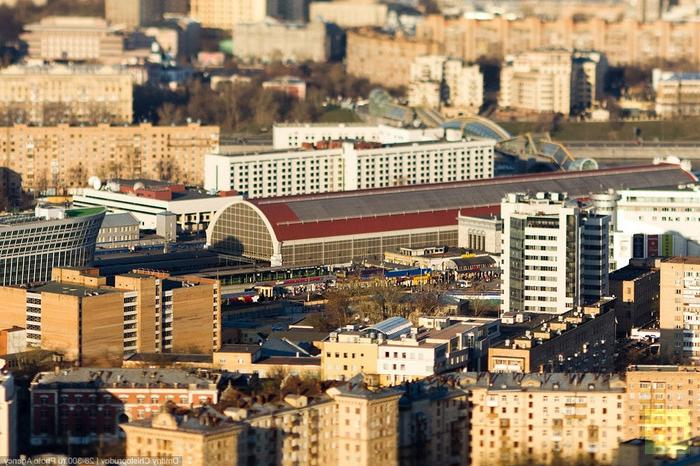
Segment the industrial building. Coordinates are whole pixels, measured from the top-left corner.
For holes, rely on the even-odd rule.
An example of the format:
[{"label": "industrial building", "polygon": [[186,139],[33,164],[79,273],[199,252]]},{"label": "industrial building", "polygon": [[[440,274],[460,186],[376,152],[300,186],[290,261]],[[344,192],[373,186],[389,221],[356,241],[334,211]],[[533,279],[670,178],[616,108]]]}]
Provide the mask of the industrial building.
[{"label": "industrial building", "polygon": [[571,197],[578,197],[620,186],[642,188],[677,184],[694,180],[692,174],[673,164],[661,164],[588,171],[546,173],[447,183],[263,199],[234,199],[215,214],[206,233],[209,247],[217,251],[281,265],[347,264],[354,260],[381,259],[384,252],[402,247],[433,245],[458,246],[458,216],[489,217],[500,212],[500,202],[507,193],[535,191],[567,192]]}]

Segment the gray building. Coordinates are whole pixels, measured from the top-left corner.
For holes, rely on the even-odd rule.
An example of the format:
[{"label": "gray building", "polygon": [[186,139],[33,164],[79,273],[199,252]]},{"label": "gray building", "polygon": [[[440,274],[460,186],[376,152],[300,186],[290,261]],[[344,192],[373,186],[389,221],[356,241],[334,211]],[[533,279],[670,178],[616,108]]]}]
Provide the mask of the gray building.
[{"label": "gray building", "polygon": [[138,241],[140,233],[140,221],[132,214],[128,212],[124,213],[115,213],[106,215],[102,223],[97,239],[97,244],[102,247],[116,246],[126,244],[132,241]]},{"label": "gray building", "polygon": [[66,209],[44,218],[38,217],[33,214],[13,214],[0,217],[0,285],[4,286],[46,281],[50,279],[52,268],[57,267],[79,267],[88,265],[93,260],[98,233],[105,214],[105,208]]}]

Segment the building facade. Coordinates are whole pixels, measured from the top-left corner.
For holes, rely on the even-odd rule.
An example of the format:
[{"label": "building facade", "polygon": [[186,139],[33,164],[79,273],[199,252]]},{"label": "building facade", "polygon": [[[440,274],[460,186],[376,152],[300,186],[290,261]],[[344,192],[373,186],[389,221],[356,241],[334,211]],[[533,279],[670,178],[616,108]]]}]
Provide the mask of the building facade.
[{"label": "building facade", "polygon": [[26,25],[25,32],[20,38],[27,43],[29,58],[50,61],[95,61],[103,63],[116,63],[120,61],[123,50],[123,38],[116,34],[104,19],[95,17],[44,17],[39,22]]},{"label": "building facade", "polygon": [[307,61],[324,62],[337,57],[340,38],[337,31],[332,25],[317,21],[304,24],[279,22],[272,19],[268,19],[264,21],[241,23],[234,26],[233,31],[234,55],[246,61],[284,61],[300,62]]},{"label": "building facade", "polygon": [[305,150],[249,154],[208,154],[205,159],[205,189],[219,191],[236,191],[256,198],[376,188],[393,186],[493,178],[494,140],[485,140],[429,142],[383,146],[371,143],[333,142]]},{"label": "building facade", "polygon": [[498,103],[501,108],[523,110],[544,113],[560,113],[568,115],[571,108],[571,97],[572,65],[571,52],[566,50],[540,50],[523,53],[507,58],[501,69]]},{"label": "building facade", "polygon": [[437,108],[443,105],[456,109],[477,113],[483,103],[483,76],[478,65],[467,65],[460,59],[455,59],[437,55],[417,57],[413,62],[411,68],[411,79],[408,91],[408,101],[413,106],[426,106]]},{"label": "building facade", "polygon": [[389,11],[389,5],[376,2],[365,2],[339,1],[327,2],[314,1],[309,4],[309,17],[313,20],[318,20],[335,24],[342,28],[373,27],[382,27],[386,24]]},{"label": "building facade", "polygon": [[190,0],[190,16],[198,20],[204,27],[228,30],[238,25],[246,23],[256,23],[264,21],[268,15],[268,10],[274,11],[274,5],[277,1],[270,2],[269,0]]},{"label": "building facade", "polygon": [[18,457],[18,410],[16,398],[16,390],[14,378],[11,373],[4,371],[0,377],[0,454],[3,458],[14,459]]},{"label": "building facade", "polygon": [[96,269],[72,268],[54,268],[50,281],[37,285],[21,287],[1,287],[0,292],[8,304],[8,312],[3,315],[2,327],[19,326],[27,328],[27,342],[29,346],[61,353],[66,360],[85,365],[111,366],[126,354],[137,352],[209,352],[219,348],[221,343],[220,322],[221,308],[219,283],[215,280],[184,276],[175,278],[163,273],[139,271],[116,276],[114,286],[106,286],[106,277],[100,277]]},{"label": "building facade", "polygon": [[13,65],[0,71],[0,102],[5,109],[2,115],[7,121],[6,125],[18,122],[45,125],[57,124],[66,121],[80,123],[102,122],[115,123],[131,123],[133,118],[133,105],[132,78],[126,68],[89,65]]},{"label": "building facade", "polygon": [[614,298],[606,298],[597,303],[572,310],[553,318],[532,320],[529,329],[508,338],[502,343],[489,348],[488,369],[492,372],[533,372],[537,371],[550,372],[579,372],[611,370],[614,359],[615,329]]},{"label": "building facade", "polygon": [[700,258],[694,257],[676,257],[659,263],[660,273],[659,324],[661,332],[661,346],[662,352],[673,357],[680,358],[687,357],[693,359],[700,358],[700,302],[697,297],[700,286]]},{"label": "building facade", "polygon": [[616,297],[615,308],[618,335],[628,336],[633,328],[643,326],[658,318],[660,293],[659,288],[660,272],[655,266],[628,264],[628,265],[611,273],[609,277],[610,295]]},{"label": "building facade", "polygon": [[56,189],[84,186],[90,176],[97,176],[103,179],[116,178],[147,178],[198,185],[203,183],[204,154],[219,149],[219,128],[194,124],[181,127],[142,125],[134,126],[112,126],[104,124],[93,126],[72,126],[61,124],[54,126],[30,126],[21,124],[0,128],[0,158],[2,165],[21,175],[23,188],[35,190]]},{"label": "building facade", "polygon": [[587,302],[591,302],[608,295],[609,217],[595,215],[591,209],[567,198],[566,194],[552,193],[539,193],[535,196],[513,193],[503,199],[501,206],[501,216],[503,220],[502,271],[502,312],[526,312],[561,313]]},{"label": "building facade", "polygon": [[215,381],[200,377],[178,369],[127,369],[113,368],[106,370],[91,368],[72,368],[53,372],[40,372],[33,378],[30,389],[30,442],[32,446],[80,445],[115,443],[124,437],[119,424],[133,420],[148,419],[159,412],[160,407],[167,402],[183,407],[196,406],[207,403],[215,403],[219,400]]},{"label": "building facade", "polygon": [[66,209],[59,218],[50,219],[38,218],[31,214],[11,214],[0,217],[0,240],[2,244],[0,251],[0,268],[2,272],[0,285],[4,286],[39,282],[48,280],[54,267],[72,266],[77,267],[85,266],[93,261],[98,233],[105,214],[105,208],[93,208],[91,209]]},{"label": "building facade", "polygon": [[139,239],[139,231],[140,222],[131,213],[125,213],[121,214],[112,214],[106,215],[103,221],[98,234],[97,243],[100,247],[113,247],[122,244],[128,244]]},{"label": "building facade", "polygon": [[655,94],[655,111],[657,115],[663,118],[673,118],[695,116],[700,115],[700,111],[697,110],[700,103],[700,74],[696,73],[678,73],[656,69],[653,72],[652,81]]},{"label": "building facade", "polygon": [[145,26],[151,23],[159,21],[162,17],[164,10],[165,0],[105,0],[105,17],[108,22],[112,24],[122,26],[128,29],[135,29],[141,26]]}]

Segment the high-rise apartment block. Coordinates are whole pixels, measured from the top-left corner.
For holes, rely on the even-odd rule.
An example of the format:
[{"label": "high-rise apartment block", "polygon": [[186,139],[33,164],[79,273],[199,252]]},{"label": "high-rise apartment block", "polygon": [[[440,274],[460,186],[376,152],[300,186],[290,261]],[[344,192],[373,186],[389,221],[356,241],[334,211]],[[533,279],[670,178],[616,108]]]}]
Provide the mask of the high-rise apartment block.
[{"label": "high-rise apartment block", "polygon": [[566,50],[539,50],[524,53],[508,58],[501,69],[498,103],[501,108],[569,114],[571,106],[571,91],[572,69],[571,53]]},{"label": "high-rise apartment block", "polygon": [[661,344],[662,352],[673,357],[689,357],[693,359],[700,359],[700,301],[698,297],[700,290],[700,257],[677,257],[660,262],[660,284],[659,321],[661,332]]},{"label": "high-rise apartment block", "polygon": [[194,124],[183,126],[154,126],[150,124],[141,124],[137,126],[112,126],[105,124],[94,126],[71,126],[62,124],[55,126],[39,126],[17,125],[0,128],[0,160],[3,166],[19,174],[25,189],[41,190],[56,188],[83,187],[90,176],[98,176],[103,179],[116,178],[141,178],[165,180],[196,185],[203,184],[204,153],[219,150],[219,127]]},{"label": "high-rise apartment block", "polygon": [[424,105],[432,107],[439,107],[443,104],[450,107],[477,112],[483,103],[483,77],[478,65],[468,65],[463,63],[461,59],[455,59],[437,55],[416,57],[411,67],[411,79],[409,90],[408,99],[411,105],[416,106]]},{"label": "high-rise apartment block", "polygon": [[133,107],[132,77],[125,68],[89,65],[13,65],[0,71],[0,118],[6,120],[5,124],[24,123],[47,125],[63,122],[88,123],[92,122],[131,123],[133,116]]},{"label": "high-rise apartment block", "polygon": [[596,215],[590,206],[584,206],[560,193],[538,193],[534,196],[521,193],[511,193],[504,198],[501,204],[501,216],[503,220],[502,273],[502,312],[537,312],[561,314],[584,303],[596,302],[599,298],[608,295],[609,217]]},{"label": "high-rise apartment block", "polygon": [[114,29],[108,25],[104,19],[96,17],[45,17],[39,22],[26,25],[25,32],[21,37],[27,44],[29,58],[50,61],[95,61],[108,64],[116,64],[121,60],[123,49],[123,37],[115,33]]},{"label": "high-rise apartment block", "polygon": [[164,0],[105,0],[105,17],[111,24],[125,27],[128,29],[134,29],[139,27],[148,25],[161,19],[164,11]]},{"label": "high-rise apartment block", "polygon": [[387,145],[365,142],[320,142],[314,147],[293,151],[284,150],[261,153],[208,154],[205,159],[205,189],[220,191],[234,190],[252,197],[265,197],[374,188],[393,186],[493,178],[494,141],[489,139],[479,139]]},{"label": "high-rise apartment block", "polygon": [[1,327],[19,326],[27,328],[27,345],[62,353],[65,359],[84,365],[107,365],[122,360],[124,353],[145,352],[209,352],[220,347],[221,339],[220,311],[221,307],[219,283],[215,280],[186,276],[172,277],[163,273],[138,271],[114,277],[114,286],[107,286],[105,277],[101,277],[96,269],[57,268],[53,270],[51,281],[36,285],[0,288],[0,294],[8,309],[3,316]]}]

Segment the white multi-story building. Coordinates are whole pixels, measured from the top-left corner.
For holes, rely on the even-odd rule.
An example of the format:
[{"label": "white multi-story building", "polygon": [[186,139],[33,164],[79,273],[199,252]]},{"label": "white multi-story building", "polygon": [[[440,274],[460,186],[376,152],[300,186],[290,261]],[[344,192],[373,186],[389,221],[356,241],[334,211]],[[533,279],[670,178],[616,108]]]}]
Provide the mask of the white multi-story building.
[{"label": "white multi-story building", "polygon": [[18,432],[17,421],[16,395],[14,379],[10,372],[0,374],[0,457],[7,459],[12,459],[17,457],[17,436]]},{"label": "white multi-story building", "polygon": [[215,191],[236,191],[251,197],[265,197],[375,188],[405,185],[493,178],[494,141],[487,139],[466,141],[446,141],[389,145],[347,142],[326,144],[334,148],[291,151],[287,150],[248,154],[208,154],[205,159],[205,189]]},{"label": "white multi-story building", "polygon": [[609,216],[595,215],[591,206],[584,206],[560,193],[539,193],[533,197],[522,193],[511,193],[501,202],[501,215],[503,220],[502,275],[502,311],[553,313],[560,314],[582,304],[596,301],[608,293]]},{"label": "white multi-story building", "polygon": [[461,60],[438,55],[427,55],[414,58],[411,68],[411,79],[408,96],[410,104],[416,106],[423,105],[431,107],[438,107],[444,104],[449,107],[478,110],[483,103],[483,77],[478,65],[467,65]]},{"label": "white multi-story building", "polygon": [[616,192],[604,193],[592,196],[598,213],[608,213],[611,217],[611,263],[613,268],[621,268],[627,265],[632,258],[643,258],[661,256],[700,256],[700,185],[692,183],[669,189],[657,190],[621,190]]},{"label": "white multi-story building", "polygon": [[273,150],[283,149],[298,148],[306,144],[314,145],[323,141],[353,140],[391,144],[432,141],[437,141],[441,139],[445,132],[443,128],[401,128],[385,125],[368,125],[363,123],[351,124],[344,124],[305,123],[301,124],[277,124],[273,126]]},{"label": "white multi-story building", "polygon": [[665,71],[654,69],[652,76],[652,82],[655,94],[655,110],[658,116],[667,118],[671,117],[692,116],[700,115],[700,73],[677,72]]},{"label": "white multi-story building", "polygon": [[569,114],[571,105],[572,51],[564,50],[537,50],[523,53],[507,58],[501,70],[500,80],[499,105],[502,108],[516,109],[536,112]]}]

